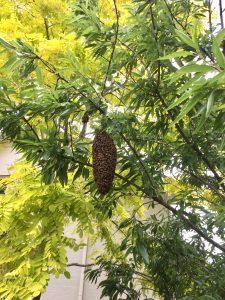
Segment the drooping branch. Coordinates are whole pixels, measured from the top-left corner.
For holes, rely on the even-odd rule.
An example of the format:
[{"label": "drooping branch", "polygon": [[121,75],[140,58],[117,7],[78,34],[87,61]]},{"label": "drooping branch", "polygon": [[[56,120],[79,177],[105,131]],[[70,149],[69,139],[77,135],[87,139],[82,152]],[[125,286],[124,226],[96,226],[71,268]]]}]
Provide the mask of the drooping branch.
[{"label": "drooping branch", "polygon": [[[60,80],[66,83],[71,83],[71,81],[69,80],[64,76],[60,74],[57,70],[52,64],[45,60],[40,56],[35,53],[31,53],[36,56],[35,57],[35,58],[43,63],[44,66],[46,67],[47,71],[55,75],[57,79],[57,83]],[[78,88],[73,85],[71,87],[76,91],[90,102],[91,102],[96,109],[100,111],[98,112],[104,113],[104,110],[98,105],[93,102],[83,91],[79,91]],[[102,99],[104,99],[105,101],[105,99],[102,95]]]},{"label": "drooping branch", "polygon": [[197,175],[192,172],[190,172],[190,175],[200,182],[205,186],[209,188],[212,192],[225,201],[225,195],[223,194],[214,187],[213,184],[212,184],[208,181],[207,181],[203,178]]},{"label": "drooping branch", "polygon": [[173,13],[169,5],[166,0],[164,0],[165,5],[168,11],[171,16],[174,28],[175,27],[177,26],[175,25],[174,21],[184,30],[186,29],[184,25],[183,27],[183,25]]},{"label": "drooping branch", "polygon": [[[137,190],[142,192],[147,197],[151,198],[157,203],[161,205],[170,211],[177,217],[180,219],[194,231],[197,233],[205,240],[216,248],[220,250],[225,253],[225,246],[221,245],[211,238],[205,233],[197,226],[190,221],[188,217],[188,213],[183,213],[182,211],[178,210],[172,206],[162,199],[162,197],[158,195],[154,196],[150,195],[148,191],[134,182],[115,172],[115,176],[120,179],[124,181],[137,189]],[[72,157],[72,161],[76,163],[90,167],[92,167],[92,164],[79,161],[80,160],[74,159]],[[71,157],[66,158],[71,159]]]},{"label": "drooping branch", "polygon": [[69,80],[68,80],[58,72],[57,71],[55,67],[50,63],[45,60],[40,56],[35,53],[33,53],[32,52],[33,56],[34,54],[36,59],[41,61],[45,66],[49,72],[55,75],[58,79],[63,81],[67,83],[69,83]]}]

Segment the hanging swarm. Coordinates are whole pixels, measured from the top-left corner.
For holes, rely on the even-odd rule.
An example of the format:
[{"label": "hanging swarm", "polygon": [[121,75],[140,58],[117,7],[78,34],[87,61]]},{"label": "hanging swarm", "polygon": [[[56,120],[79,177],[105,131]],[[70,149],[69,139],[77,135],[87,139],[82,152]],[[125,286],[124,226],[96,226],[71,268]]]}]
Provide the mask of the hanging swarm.
[{"label": "hanging swarm", "polygon": [[92,151],[93,163],[93,168],[94,178],[99,192],[104,195],[108,193],[112,185],[113,180],[115,172],[117,156],[116,149],[113,139],[104,131],[96,134],[93,143]]}]

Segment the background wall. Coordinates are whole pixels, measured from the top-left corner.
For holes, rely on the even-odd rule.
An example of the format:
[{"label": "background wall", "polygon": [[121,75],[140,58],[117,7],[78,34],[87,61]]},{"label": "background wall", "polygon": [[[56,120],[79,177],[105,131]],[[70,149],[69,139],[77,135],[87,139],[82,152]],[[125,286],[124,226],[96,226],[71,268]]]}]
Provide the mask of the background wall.
[{"label": "background wall", "polygon": [[21,156],[22,155],[17,154],[8,143],[4,143],[6,144],[0,144],[0,177],[9,176],[10,172],[8,169],[12,166],[13,162]]}]

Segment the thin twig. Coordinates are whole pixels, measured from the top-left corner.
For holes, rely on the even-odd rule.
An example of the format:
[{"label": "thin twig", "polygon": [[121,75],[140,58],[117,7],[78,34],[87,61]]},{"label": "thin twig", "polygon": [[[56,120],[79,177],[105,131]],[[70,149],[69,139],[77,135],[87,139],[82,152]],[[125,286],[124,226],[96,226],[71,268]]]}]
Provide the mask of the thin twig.
[{"label": "thin twig", "polygon": [[116,0],[113,0],[116,16],[116,26],[115,35],[115,39],[113,43],[113,46],[111,54],[109,60],[109,62],[105,78],[102,92],[101,94],[103,95],[104,93],[105,88],[109,73],[109,72],[112,62],[115,50],[118,38],[119,28],[119,12],[117,7]]},{"label": "thin twig", "polygon": [[44,19],[44,23],[45,27],[46,35],[47,40],[50,40],[49,28],[48,21],[47,17],[45,15]]},{"label": "thin twig", "polygon": [[[223,14],[224,10],[223,12],[222,0],[219,0],[219,7],[220,21],[221,29],[224,29],[224,25]],[[225,40],[223,40],[222,45],[222,51],[225,56]]]},{"label": "thin twig", "polygon": [[1,234],[0,235],[0,240],[9,235],[11,231],[15,229],[15,226],[6,231]]},{"label": "thin twig", "polygon": [[32,126],[25,117],[22,118],[23,120],[31,130],[34,134],[39,142],[40,142],[40,139],[37,133]]},{"label": "thin twig", "polygon": [[223,13],[222,0],[219,0],[219,11],[220,17],[221,29],[225,28],[224,27]]},{"label": "thin twig", "polygon": [[[152,6],[150,6],[150,14],[152,23],[153,33],[154,38],[156,43],[156,49],[158,57],[159,58],[160,56],[160,54],[158,46],[158,40],[157,27],[155,23],[155,20],[154,15],[152,10]],[[158,90],[160,86],[161,74],[161,64],[159,59],[157,61],[158,66],[157,71],[157,88]]]},{"label": "thin twig", "polygon": [[211,39],[212,39],[213,30],[212,27],[212,4],[211,0],[208,0],[208,14],[209,24],[209,28]]},{"label": "thin twig", "polygon": [[[169,13],[170,13],[172,20],[173,22],[174,20],[184,31],[185,29],[185,27],[183,25],[176,17],[173,13],[170,7],[169,6],[169,5],[166,0],[164,0],[164,2],[167,8]],[[174,23],[174,21],[173,23],[174,27],[176,27]]]}]

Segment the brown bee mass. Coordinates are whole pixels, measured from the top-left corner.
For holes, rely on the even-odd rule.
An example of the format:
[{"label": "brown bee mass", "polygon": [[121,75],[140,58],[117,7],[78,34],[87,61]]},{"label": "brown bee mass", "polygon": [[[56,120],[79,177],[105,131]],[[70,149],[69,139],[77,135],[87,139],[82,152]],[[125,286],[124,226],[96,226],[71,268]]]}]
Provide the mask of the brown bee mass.
[{"label": "brown bee mass", "polygon": [[117,156],[116,149],[113,139],[104,131],[96,134],[93,143],[92,151],[93,163],[93,168],[94,178],[98,189],[100,193],[104,195],[108,193],[112,185],[113,180],[115,172]]}]

